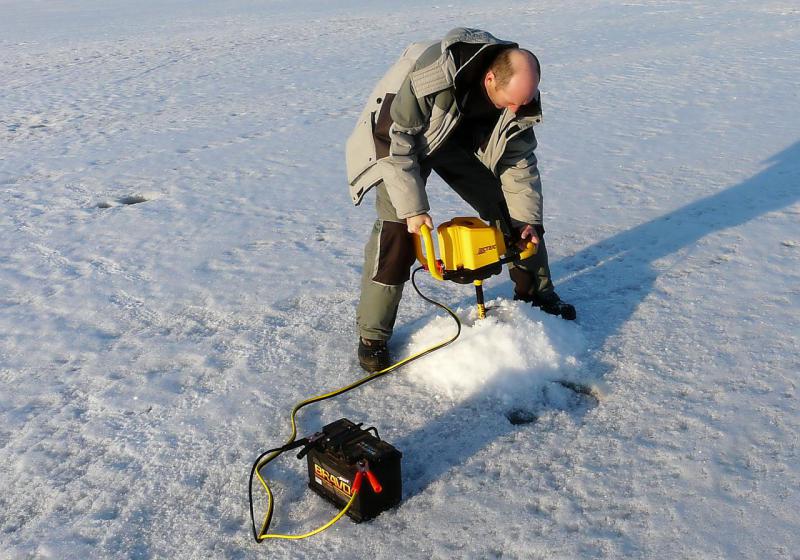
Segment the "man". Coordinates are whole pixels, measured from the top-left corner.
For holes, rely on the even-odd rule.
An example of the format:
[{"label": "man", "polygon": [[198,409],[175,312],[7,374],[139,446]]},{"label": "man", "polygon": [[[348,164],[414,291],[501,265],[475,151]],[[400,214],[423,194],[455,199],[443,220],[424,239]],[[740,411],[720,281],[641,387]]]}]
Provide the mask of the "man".
[{"label": "man", "polygon": [[360,337],[358,355],[361,366],[368,371],[376,371],[392,365],[386,343],[390,339],[404,285],[415,258],[412,239],[423,224],[433,228],[424,184],[433,170],[486,220],[494,223],[509,214],[522,239],[538,244],[537,254],[510,269],[515,298],[529,302],[547,312],[572,321],[576,316],[574,307],[561,301],[552,284],[543,237],[541,185],[534,151],[537,144],[532,127],[541,121],[539,83],[541,71],[538,59],[515,43],[498,39],[487,32],[458,27],[435,43],[413,43],[376,86],[347,143],[347,165],[352,201],[358,206],[368,190],[375,187],[377,218],[366,247],[357,320]]}]

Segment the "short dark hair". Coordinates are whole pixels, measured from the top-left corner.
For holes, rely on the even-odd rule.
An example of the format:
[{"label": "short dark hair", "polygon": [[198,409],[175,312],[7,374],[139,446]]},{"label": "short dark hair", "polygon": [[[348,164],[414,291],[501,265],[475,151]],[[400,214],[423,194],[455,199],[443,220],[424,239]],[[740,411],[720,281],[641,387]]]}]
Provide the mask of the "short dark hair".
[{"label": "short dark hair", "polygon": [[541,68],[539,60],[534,53],[527,49],[513,48],[506,48],[501,51],[494,59],[488,69],[493,72],[497,81],[497,87],[502,88],[506,87],[513,76],[513,70],[511,60],[511,56],[514,51],[524,52],[531,56],[535,64],[537,73],[541,78]]}]

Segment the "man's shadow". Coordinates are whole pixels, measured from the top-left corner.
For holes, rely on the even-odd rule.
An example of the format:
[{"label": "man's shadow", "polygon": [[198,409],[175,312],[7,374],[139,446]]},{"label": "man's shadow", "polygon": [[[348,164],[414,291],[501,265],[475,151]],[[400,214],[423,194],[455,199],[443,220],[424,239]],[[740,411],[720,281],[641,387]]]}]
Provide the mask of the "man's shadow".
[{"label": "man's shadow", "polygon": [[[577,301],[584,322],[593,322],[586,330],[590,348],[600,348],[607,339],[617,333],[651,291],[660,272],[654,265],[655,261],[692,245],[709,234],[741,225],[766,213],[787,207],[800,199],[800,141],[769,159],[767,168],[743,182],[592,245],[553,264],[554,272],[559,272],[566,278],[557,284],[562,295],[583,294]],[[488,397],[496,392],[491,384],[477,394],[434,418],[394,443],[404,454],[404,494],[407,499],[419,493],[454,467],[462,464],[492,442],[519,428],[506,418],[488,417],[484,414]],[[545,393],[540,401],[543,407],[563,408],[578,418],[594,404],[584,395],[576,394],[572,403],[562,395],[552,400]],[[604,375],[603,364],[589,356],[586,361],[587,377],[596,379]],[[553,383],[542,392],[559,390]]]},{"label": "man's shadow", "polygon": [[713,233],[742,225],[766,213],[787,207],[800,199],[800,141],[767,160],[769,166],[749,179],[715,194],[691,203],[662,216],[601,241],[554,263],[554,267],[564,278],[558,282],[559,290],[569,294],[575,294],[584,318],[585,332],[590,339],[590,346],[598,348],[626,322],[652,290],[657,279],[664,271],[654,265],[658,260],[693,246],[702,238]]}]

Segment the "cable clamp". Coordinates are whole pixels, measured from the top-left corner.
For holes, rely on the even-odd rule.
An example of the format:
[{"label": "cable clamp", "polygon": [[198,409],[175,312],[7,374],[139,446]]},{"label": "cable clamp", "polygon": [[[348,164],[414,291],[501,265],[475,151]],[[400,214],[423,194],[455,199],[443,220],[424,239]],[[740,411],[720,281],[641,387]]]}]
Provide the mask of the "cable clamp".
[{"label": "cable clamp", "polygon": [[297,455],[297,459],[301,459],[307,455],[309,451],[315,447],[318,441],[324,437],[324,432],[319,432],[315,433],[308,437],[301,440],[305,446]]},{"label": "cable clamp", "polygon": [[[357,462],[357,466],[358,472],[356,476],[357,480],[361,475],[365,475],[374,493],[378,494],[382,492],[383,488],[374,473],[369,469],[369,465],[367,459],[363,459]],[[359,485],[360,487],[360,480]]]}]

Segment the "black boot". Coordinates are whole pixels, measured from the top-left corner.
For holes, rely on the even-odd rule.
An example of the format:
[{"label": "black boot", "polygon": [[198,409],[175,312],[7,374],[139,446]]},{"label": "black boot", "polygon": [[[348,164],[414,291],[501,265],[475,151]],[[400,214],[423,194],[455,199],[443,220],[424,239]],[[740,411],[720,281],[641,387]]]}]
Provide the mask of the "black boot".
[{"label": "black boot", "polygon": [[360,366],[366,371],[371,373],[385,369],[392,365],[390,355],[385,340],[375,340],[359,338],[358,357]]},{"label": "black boot", "polygon": [[532,305],[536,305],[543,311],[549,314],[559,316],[565,320],[576,320],[576,311],[574,306],[562,301],[557,296],[554,301],[545,302],[540,305],[534,304]]},{"label": "black boot", "polygon": [[546,313],[560,317],[565,320],[576,320],[576,311],[574,306],[561,300],[559,296],[553,292],[547,297],[535,297],[537,296],[523,297],[515,294],[514,299],[529,302],[534,306],[539,308]]}]

